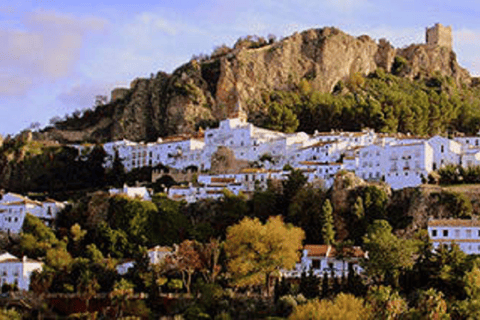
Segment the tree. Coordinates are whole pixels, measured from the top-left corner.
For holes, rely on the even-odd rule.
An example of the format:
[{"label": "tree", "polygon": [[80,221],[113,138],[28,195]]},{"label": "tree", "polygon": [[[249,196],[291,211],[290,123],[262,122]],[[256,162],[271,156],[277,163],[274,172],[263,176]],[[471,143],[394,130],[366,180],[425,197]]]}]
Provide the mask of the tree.
[{"label": "tree", "polygon": [[216,278],[221,270],[221,267],[219,263],[219,259],[222,247],[222,244],[219,239],[212,239],[207,243],[197,243],[196,248],[199,255],[201,264],[200,271],[202,274],[206,283],[215,283]]},{"label": "tree", "polygon": [[420,292],[418,301],[417,302],[415,310],[412,311],[419,319],[438,320],[449,320],[450,316],[447,312],[447,304],[443,297],[442,291],[441,293],[432,288],[428,289],[428,290]]},{"label": "tree", "polygon": [[[305,231],[306,237],[306,243],[312,244],[321,243],[322,239],[322,208],[323,200],[325,197],[325,192],[321,189],[312,187],[311,185],[307,185],[299,190],[292,199],[288,211],[287,221],[292,223],[297,226],[301,227]],[[274,210],[275,208],[271,206],[271,203],[265,203],[265,207],[270,206],[270,210]]]},{"label": "tree", "polygon": [[291,269],[299,259],[298,252],[301,248],[304,237],[304,231],[289,224],[285,224],[280,216],[269,218],[266,224],[262,224],[257,218],[251,219],[247,217],[237,224],[232,226],[227,229],[227,235],[224,247],[228,260],[228,268],[234,277],[234,281],[237,286],[257,285],[264,283],[269,295],[270,277],[281,269]]},{"label": "tree", "polygon": [[275,101],[276,102],[271,102],[268,108],[268,117],[269,117],[265,126],[270,129],[273,130],[289,133],[295,132],[299,124],[297,117],[289,107]]},{"label": "tree", "polygon": [[307,183],[308,179],[302,172],[301,170],[290,168],[290,173],[287,180],[282,181],[283,194],[279,195],[281,196],[279,203],[281,209],[287,211],[292,200],[295,196],[303,187]]},{"label": "tree", "polygon": [[299,292],[304,295],[307,299],[315,298],[319,296],[320,294],[320,280],[317,276],[313,274],[313,270],[311,269],[307,276],[306,272],[302,272],[300,280],[299,288]]},{"label": "tree", "polygon": [[401,272],[412,268],[414,264],[414,255],[417,249],[416,241],[411,240],[400,239],[393,235],[391,226],[384,220],[375,220],[373,224],[370,226],[367,234],[364,238],[364,248],[368,253],[368,259],[364,260],[363,265],[366,269],[366,273],[373,278],[376,283],[389,282],[395,287],[398,286],[398,279]]},{"label": "tree", "polygon": [[120,188],[124,183],[126,179],[126,173],[122,160],[119,155],[118,150],[115,150],[114,158],[112,163],[112,167],[108,173],[108,183],[114,186],[115,187]]},{"label": "tree", "polygon": [[467,298],[459,303],[459,309],[460,313],[464,318],[471,319],[480,319],[480,270],[476,265],[472,270],[466,273],[464,279],[465,286],[465,290],[467,294]]},{"label": "tree", "polygon": [[112,292],[109,294],[112,298],[112,303],[116,308],[117,312],[116,313],[116,318],[118,319],[122,317],[125,310],[128,299],[129,296],[133,294],[134,290],[134,285],[126,280],[122,278],[121,280],[115,283]]},{"label": "tree", "polygon": [[182,281],[184,286],[187,290],[187,293],[190,294],[191,290],[191,283],[192,275],[197,271],[201,269],[201,258],[199,254],[196,249],[196,242],[191,240],[184,240],[179,246],[177,250],[173,254],[166,257],[167,264],[172,264],[176,270],[182,274]]},{"label": "tree", "polygon": [[375,319],[397,319],[403,314],[407,311],[408,307],[407,302],[400,296],[398,292],[394,290],[389,286],[375,286],[371,288],[367,294],[367,300],[371,307],[372,312]]},{"label": "tree", "polygon": [[335,239],[335,233],[333,223],[333,216],[332,214],[333,210],[329,199],[326,199],[322,207],[322,234],[323,240],[325,244],[330,245],[334,243]]},{"label": "tree", "polygon": [[77,290],[85,297],[86,301],[86,310],[88,313],[90,299],[91,300],[92,299],[100,288],[100,286],[95,276],[91,271],[88,269],[81,273],[81,275],[77,281]]}]

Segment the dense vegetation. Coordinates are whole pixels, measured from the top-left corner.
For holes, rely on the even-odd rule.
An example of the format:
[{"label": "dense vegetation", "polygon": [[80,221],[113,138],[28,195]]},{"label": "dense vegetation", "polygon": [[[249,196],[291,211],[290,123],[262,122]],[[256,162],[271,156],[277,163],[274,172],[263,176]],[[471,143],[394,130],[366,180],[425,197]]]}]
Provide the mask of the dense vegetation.
[{"label": "dense vegetation", "polygon": [[266,105],[266,112],[258,122],[267,127],[288,132],[301,131],[312,133],[316,130],[321,131],[339,130],[350,131],[358,131],[366,127],[374,129],[378,132],[394,133],[399,132],[420,135],[428,135],[458,131],[473,135],[480,129],[480,89],[476,87],[458,86],[453,79],[438,74],[426,79],[411,80],[400,76],[402,67],[398,66],[391,74],[380,69],[366,77],[359,74],[354,74],[344,82],[339,82],[332,93],[323,93],[312,90],[307,79],[302,80],[293,90],[277,91],[264,95],[262,103]]},{"label": "dense vegetation", "polygon": [[[250,201],[242,195],[236,196],[225,191],[225,197],[218,200],[208,200],[190,204],[172,201],[161,194],[155,195],[152,202],[109,195],[103,192],[92,193],[75,202],[61,213],[55,231],[45,227],[41,221],[28,214],[24,224],[24,230],[19,239],[12,238],[4,248],[15,254],[41,259],[46,263],[44,271],[33,276],[31,289],[38,293],[81,293],[89,301],[98,292],[110,292],[116,316],[127,315],[153,315],[182,313],[186,319],[197,319],[200,314],[206,319],[240,319],[263,318],[269,315],[302,319],[304,314],[316,309],[320,319],[350,317],[351,310],[365,310],[357,319],[399,318],[424,319],[426,313],[450,314],[454,319],[464,319],[476,314],[479,269],[477,257],[464,255],[456,246],[433,252],[424,232],[417,232],[416,225],[425,226],[427,217],[453,217],[479,215],[477,199],[450,192],[423,194],[416,189],[406,189],[392,193],[382,185],[352,185],[348,174],[342,173],[333,189],[326,190],[309,185],[301,172],[292,169],[289,179],[280,183],[271,181],[268,190],[256,192]],[[351,272],[348,277],[330,278],[324,275],[321,279],[305,273],[298,282],[274,281],[278,268],[292,268],[303,237],[307,244],[331,244],[340,247],[355,244],[370,252],[369,258],[362,265],[368,273],[361,278]],[[180,245],[175,254],[164,263],[153,267],[148,266],[146,249],[158,245],[169,246]],[[158,298],[164,292],[191,293],[181,303],[168,307]],[[123,259],[135,259],[134,267],[124,276],[117,275],[114,265]],[[127,296],[135,292],[149,292],[148,300],[127,300]],[[254,295],[250,298],[244,296],[245,291]],[[269,290],[275,282],[275,290]]]}]

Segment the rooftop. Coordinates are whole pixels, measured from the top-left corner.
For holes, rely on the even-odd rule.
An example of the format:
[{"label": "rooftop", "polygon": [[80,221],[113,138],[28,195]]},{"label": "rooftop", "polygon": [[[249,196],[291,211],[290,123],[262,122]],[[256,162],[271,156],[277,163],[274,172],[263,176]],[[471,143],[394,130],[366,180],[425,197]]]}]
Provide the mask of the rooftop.
[{"label": "rooftop", "polygon": [[480,220],[458,219],[433,219],[428,221],[428,226],[431,227],[480,227]]}]

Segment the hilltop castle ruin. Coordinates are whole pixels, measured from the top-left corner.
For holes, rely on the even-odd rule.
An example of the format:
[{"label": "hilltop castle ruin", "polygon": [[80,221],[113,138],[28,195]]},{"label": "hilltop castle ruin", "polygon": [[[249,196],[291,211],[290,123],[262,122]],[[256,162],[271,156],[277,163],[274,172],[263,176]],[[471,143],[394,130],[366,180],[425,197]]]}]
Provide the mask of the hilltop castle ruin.
[{"label": "hilltop castle ruin", "polygon": [[436,23],[432,28],[426,28],[426,45],[446,47],[451,50],[453,41],[452,38],[452,30],[451,26],[444,26],[440,23]]}]

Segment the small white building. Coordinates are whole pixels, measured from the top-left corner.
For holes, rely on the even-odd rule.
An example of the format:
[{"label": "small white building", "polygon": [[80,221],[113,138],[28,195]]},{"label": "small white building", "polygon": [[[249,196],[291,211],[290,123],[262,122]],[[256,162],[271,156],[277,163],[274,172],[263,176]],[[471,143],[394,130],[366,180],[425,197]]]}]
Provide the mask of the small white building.
[{"label": "small white building", "polygon": [[[148,253],[149,263],[152,264],[158,264],[162,262],[168,255],[172,254],[172,248],[164,246],[157,246],[148,250],[147,255]],[[135,262],[134,260],[130,259],[131,260],[126,260],[116,266],[117,274],[123,275],[127,273],[129,269],[133,267]]]},{"label": "small white building", "polygon": [[152,201],[150,193],[147,188],[143,187],[128,187],[125,183],[123,187],[124,188],[118,189],[115,188],[109,189],[109,194],[112,195],[123,195],[127,196],[131,198],[140,198],[143,200],[148,201]]},{"label": "small white building", "polygon": [[430,219],[428,222],[428,233],[431,241],[435,249],[442,245],[451,245],[452,243],[456,243],[462,251],[468,254],[480,254],[480,221],[476,220],[460,219]]},{"label": "small white building", "polygon": [[344,248],[342,255],[339,255],[335,248],[330,245],[310,245],[308,244],[304,246],[300,263],[297,263],[295,270],[288,271],[284,271],[283,275],[287,277],[300,277],[303,272],[308,274],[311,270],[315,276],[323,276],[325,272],[331,277],[332,271],[335,277],[341,277],[343,274],[348,276],[349,264],[351,264],[355,273],[360,274],[363,270],[359,265],[360,260],[367,257],[367,256],[360,247]]},{"label": "small white building", "polygon": [[35,260],[30,259],[25,256],[21,259],[14,256],[8,253],[4,253],[0,255],[0,286],[4,284],[16,284],[20,290],[29,290],[31,274],[35,271],[41,271],[43,268],[43,263]]}]

